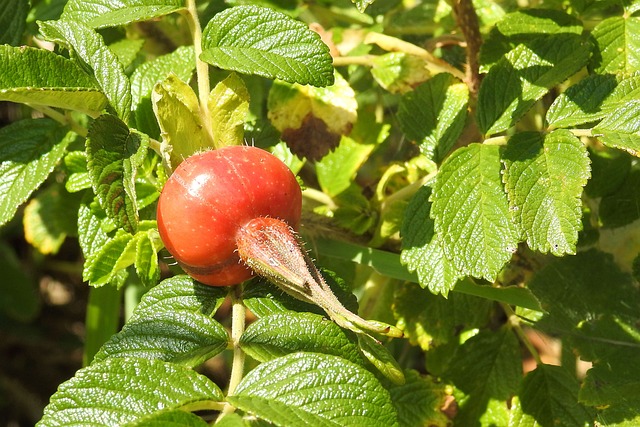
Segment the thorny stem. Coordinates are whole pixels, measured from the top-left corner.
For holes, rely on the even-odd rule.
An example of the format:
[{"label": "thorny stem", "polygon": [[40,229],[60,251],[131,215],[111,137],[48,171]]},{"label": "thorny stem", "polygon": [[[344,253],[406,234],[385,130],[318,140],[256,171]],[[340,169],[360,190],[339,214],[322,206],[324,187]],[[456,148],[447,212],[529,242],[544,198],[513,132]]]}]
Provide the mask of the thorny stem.
[{"label": "thorny stem", "polygon": [[477,94],[480,84],[479,61],[479,53],[482,42],[479,27],[479,20],[471,0],[455,0],[453,3],[454,12],[458,26],[463,33],[466,40],[467,60],[467,68],[465,80],[471,93]]},{"label": "thorny stem", "polygon": [[201,120],[212,142],[214,141],[208,105],[208,99],[210,91],[209,71],[208,64],[199,59],[202,52],[202,29],[199,21],[196,3],[196,0],[186,0],[187,8],[186,19],[192,35],[193,42],[196,61],[196,70],[198,90],[198,94],[200,105]]}]

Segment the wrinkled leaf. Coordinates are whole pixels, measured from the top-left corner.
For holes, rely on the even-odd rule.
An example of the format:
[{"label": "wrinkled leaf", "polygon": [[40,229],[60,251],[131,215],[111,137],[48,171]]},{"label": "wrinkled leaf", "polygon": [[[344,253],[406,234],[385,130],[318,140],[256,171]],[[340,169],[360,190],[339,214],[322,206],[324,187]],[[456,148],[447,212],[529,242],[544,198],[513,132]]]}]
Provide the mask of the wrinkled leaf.
[{"label": "wrinkled leaf", "polygon": [[640,69],[640,18],[631,16],[617,16],[602,20],[593,30],[591,34],[595,44],[594,54],[589,67],[598,74],[619,73],[632,73]]},{"label": "wrinkled leaf", "polygon": [[109,27],[127,24],[133,22],[147,20],[160,17],[185,8],[185,2],[181,0],[93,0],[89,1],[83,0],[69,0],[66,5],[61,18],[71,21],[80,21],[92,28],[98,28]]},{"label": "wrinkled leaf", "polygon": [[264,77],[283,80],[291,83],[308,84],[316,86],[326,86],[332,84],[334,79],[333,74],[332,59],[328,48],[321,40],[319,35],[311,30],[303,23],[295,20],[282,13],[267,8],[254,6],[235,6],[216,14],[203,30],[203,52],[200,58],[208,63],[221,68],[247,74],[256,74]]},{"label": "wrinkled leaf", "polygon": [[247,88],[242,79],[237,74],[233,73],[215,86],[209,97],[208,104],[213,130],[213,135],[216,147],[232,145],[239,145],[243,144],[244,126],[249,110],[249,104],[250,96]]}]

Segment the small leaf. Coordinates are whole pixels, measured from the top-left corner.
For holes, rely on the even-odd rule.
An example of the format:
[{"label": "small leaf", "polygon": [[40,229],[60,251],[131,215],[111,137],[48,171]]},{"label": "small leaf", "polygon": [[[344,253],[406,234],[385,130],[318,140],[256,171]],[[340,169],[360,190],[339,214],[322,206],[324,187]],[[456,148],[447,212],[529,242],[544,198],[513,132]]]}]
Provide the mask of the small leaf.
[{"label": "small leaf", "polygon": [[235,6],[216,14],[203,31],[203,52],[200,58],[208,63],[224,69],[302,84],[310,84],[316,86],[327,86],[332,84],[334,79],[332,61],[329,49],[321,40],[319,35],[311,30],[304,24],[291,18],[284,14],[264,7],[248,6]]},{"label": "small leaf", "polygon": [[509,198],[512,215],[525,235],[527,243],[531,249],[545,253],[550,252],[557,256],[575,253],[579,232],[582,227],[582,206],[581,195],[590,173],[588,153],[585,147],[577,138],[567,131],[559,130],[547,135],[531,132],[519,133],[511,137],[503,156],[505,167],[504,180]]},{"label": "small leaf", "polygon": [[184,0],[121,0],[117,1],[109,0],[69,0],[66,5],[62,15],[62,19],[82,22],[92,28],[99,28],[123,25],[133,22],[147,20],[160,17],[180,10],[185,8]]},{"label": "small leaf", "polygon": [[358,344],[361,352],[372,365],[381,372],[383,376],[396,385],[401,385],[405,383],[405,376],[399,364],[393,357],[387,348],[383,344],[367,334],[357,333]]},{"label": "small leaf", "polygon": [[96,252],[101,249],[110,238],[107,232],[111,231],[107,225],[108,221],[104,212],[93,198],[93,194],[86,194],[80,205],[78,213],[78,230],[79,244],[83,254],[87,260]]},{"label": "small leaf", "polygon": [[14,215],[19,206],[27,200],[32,193],[41,185],[64,155],[66,147],[73,141],[75,134],[71,133],[54,121],[49,119],[26,119],[6,126],[0,129],[0,225],[7,223]]},{"label": "small leaf", "polygon": [[333,197],[345,192],[351,185],[358,171],[367,159],[375,147],[373,144],[365,144],[359,143],[348,137],[343,137],[340,144],[333,152],[328,154],[315,164],[316,173],[322,191]]},{"label": "small leaf", "polygon": [[593,30],[591,34],[595,44],[594,54],[589,67],[597,74],[603,74],[634,73],[640,68],[640,42],[638,37],[640,34],[640,18],[628,15],[624,17],[620,16],[612,17],[602,20]]},{"label": "small leaf", "polygon": [[293,153],[302,158],[318,160],[337,147],[344,135],[348,135],[357,119],[357,104],[354,91],[340,74],[336,73],[335,82],[332,86],[320,88],[276,81],[270,89],[267,106],[269,119],[275,128],[282,133],[282,138],[287,144]]},{"label": "small leaf", "polygon": [[520,423],[541,425],[582,426],[591,426],[594,418],[592,412],[577,402],[579,386],[577,380],[562,367],[543,364],[539,364],[535,370],[527,374],[522,383],[522,388],[519,394],[519,406],[516,413],[512,415],[511,426],[515,421],[514,417],[518,417]]},{"label": "small leaf", "polygon": [[22,40],[24,31],[26,26],[26,22],[30,7],[29,2],[25,1],[16,2],[12,0],[0,0],[0,8],[3,12],[0,16],[0,45],[4,44],[16,46],[20,45]]},{"label": "small leaf", "polygon": [[76,63],[52,52],[41,49],[25,47],[16,48],[0,44],[0,100],[50,106],[80,111],[96,117],[107,104],[107,99],[91,76],[83,71]]},{"label": "small leaf", "polygon": [[241,78],[237,74],[233,73],[216,85],[209,97],[208,103],[212,126],[215,145],[219,147],[230,145],[243,145],[244,127],[249,109],[250,96],[247,87]]},{"label": "small leaf", "polygon": [[94,191],[98,199],[110,218],[114,219],[119,226],[132,233],[137,229],[138,216],[136,200],[135,183],[136,171],[144,159],[148,142],[147,136],[129,128],[121,121],[110,115],[102,115],[91,124],[86,145],[89,171]]},{"label": "small leaf", "polygon": [[160,237],[156,230],[149,230],[140,237],[137,241],[136,254],[136,258],[134,262],[136,273],[141,280],[142,284],[146,286],[155,286],[160,277],[160,270],[158,260],[158,252],[163,246]]},{"label": "small leaf", "polygon": [[116,56],[106,45],[102,37],[92,29],[77,21],[64,21],[60,20],[40,22],[40,30],[46,39],[59,43],[71,50],[91,68],[100,87],[112,106],[123,121],[127,123],[131,110],[131,93],[130,82]]},{"label": "small leaf", "polygon": [[61,185],[54,184],[48,187],[33,198],[25,208],[23,220],[25,239],[43,254],[56,254],[67,236],[76,234],[77,222],[77,213],[79,206],[79,198],[64,191]]},{"label": "small leaf", "polygon": [[175,75],[171,74],[164,80],[156,85],[151,96],[154,111],[161,129],[164,149],[170,155],[169,164],[171,169],[175,169],[182,161],[197,152],[209,148],[213,148],[213,142],[202,123],[201,112],[198,99],[192,88],[181,80]]},{"label": "small leaf", "polygon": [[379,85],[391,93],[405,93],[411,91],[415,87],[429,79],[432,76],[427,67],[428,63],[425,59],[401,52],[393,52],[377,56],[373,60],[373,66],[371,70],[372,75]]},{"label": "small leaf", "polygon": [[432,193],[431,186],[423,186],[413,197],[407,208],[401,231],[402,241],[401,263],[406,266],[410,272],[416,271],[421,286],[427,288],[434,294],[441,294],[446,297],[462,276],[450,261],[445,257],[441,237],[434,230],[434,221],[430,216],[432,204],[429,200]]},{"label": "small leaf", "polygon": [[264,363],[248,373],[237,388],[234,396],[227,397],[231,404],[252,413],[256,416],[280,425],[352,425],[389,427],[397,426],[396,412],[391,403],[389,394],[371,373],[357,365],[335,356],[312,353],[295,353]]},{"label": "small leaf", "polygon": [[263,362],[292,353],[302,351],[323,353],[338,356],[357,364],[362,364],[362,359],[355,344],[348,337],[345,331],[333,322],[328,320],[317,314],[309,313],[286,312],[284,313],[276,313],[262,317],[247,327],[240,340],[240,345],[245,352],[258,361]]},{"label": "small leaf", "polygon": [[402,129],[407,136],[418,143],[423,154],[439,162],[445,157],[460,135],[466,122],[469,94],[466,84],[460,82],[449,74],[441,73],[419,86],[412,92],[407,93],[401,98],[398,109],[398,120]]},{"label": "small leaf", "polygon": [[88,281],[91,286],[102,286],[114,280],[118,272],[122,269],[134,264],[136,255],[136,239],[129,233],[119,230],[120,232],[113,238],[109,240],[102,246],[95,251],[85,262],[83,272],[83,280]]},{"label": "small leaf", "polygon": [[181,46],[171,53],[157,57],[140,65],[131,75],[131,85],[132,105],[136,121],[136,128],[154,138],[160,138],[160,130],[156,119],[154,115],[151,100],[152,92],[155,85],[163,81],[171,74],[175,74],[179,80],[187,82],[191,79],[195,66],[194,50],[192,46]]},{"label": "small leaf", "polygon": [[65,189],[70,193],[75,193],[92,187],[91,179],[88,173],[86,151],[73,151],[66,154],[64,159],[64,163],[68,173],[67,179],[65,183]]},{"label": "small leaf", "polygon": [[481,131],[486,134],[492,134],[506,130],[528,111],[535,102],[539,99],[552,87],[561,82],[579,70],[588,60],[590,53],[589,44],[578,35],[567,33],[535,39],[528,44],[519,44],[492,67],[482,82],[478,96],[477,120]]},{"label": "small leaf", "polygon": [[[114,358],[93,364],[76,372],[75,376],[61,385],[51,399],[38,426],[99,424],[106,425],[123,425],[148,415],[174,410],[189,405],[192,409],[200,405],[205,407],[225,399],[220,389],[207,378],[187,368],[161,361],[132,358]],[[135,402],[135,410],[132,410],[131,402]]]},{"label": "small leaf", "polygon": [[461,273],[494,281],[496,276],[515,251],[519,238],[515,224],[509,220],[510,216],[508,201],[502,185],[500,157],[500,147],[491,145],[473,144],[455,151],[443,164],[437,177],[432,196],[433,203],[431,214],[435,222],[435,232],[441,236],[445,255]]}]

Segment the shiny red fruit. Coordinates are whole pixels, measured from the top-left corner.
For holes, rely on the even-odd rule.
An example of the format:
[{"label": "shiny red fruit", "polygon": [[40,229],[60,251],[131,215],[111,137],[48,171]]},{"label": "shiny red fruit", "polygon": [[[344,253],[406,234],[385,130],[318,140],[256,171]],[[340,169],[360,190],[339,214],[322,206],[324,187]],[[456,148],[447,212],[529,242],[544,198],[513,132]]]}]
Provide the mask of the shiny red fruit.
[{"label": "shiny red fruit", "polygon": [[295,177],[285,164],[268,152],[258,148],[243,146],[230,146],[192,156],[181,163],[168,180],[159,199],[157,213],[158,229],[166,248],[188,274],[200,282],[214,286],[225,286],[237,284],[251,277],[253,272],[239,259],[236,242],[236,236],[241,228],[255,218],[265,217],[281,219],[295,229],[299,226],[301,211],[301,190]]}]

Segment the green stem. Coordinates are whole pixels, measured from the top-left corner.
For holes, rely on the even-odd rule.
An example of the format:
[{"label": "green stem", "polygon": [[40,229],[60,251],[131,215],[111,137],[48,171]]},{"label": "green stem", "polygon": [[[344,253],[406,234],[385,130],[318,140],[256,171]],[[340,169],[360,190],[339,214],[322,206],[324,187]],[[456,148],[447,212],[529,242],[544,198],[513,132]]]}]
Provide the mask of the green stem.
[{"label": "green stem", "polygon": [[202,123],[211,139],[212,143],[214,141],[210,116],[208,105],[208,101],[210,90],[209,71],[208,64],[199,59],[202,52],[202,29],[199,21],[197,9],[196,0],[186,0],[187,10],[186,19],[192,35],[193,42],[196,61],[196,73],[197,77],[198,93]]},{"label": "green stem", "polygon": [[502,309],[504,310],[508,317],[510,325],[520,340],[524,345],[535,360],[537,365],[541,365],[543,363],[537,350],[533,345],[522,328],[519,317],[518,317],[510,306],[506,304],[501,304]]},{"label": "green stem", "polygon": [[106,285],[101,287],[91,287],[90,290],[85,323],[86,331],[85,344],[83,358],[83,366],[89,365],[100,348],[111,336],[117,332],[120,319],[120,312],[121,292],[114,286]]},{"label": "green stem", "polygon": [[35,110],[40,112],[46,116],[66,126],[69,126],[74,132],[83,137],[86,137],[88,133],[87,129],[76,122],[67,114],[64,114],[50,107],[46,106],[38,105],[27,103],[26,105]]}]

